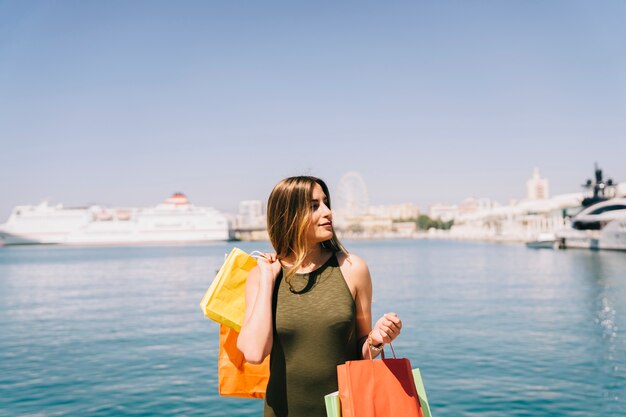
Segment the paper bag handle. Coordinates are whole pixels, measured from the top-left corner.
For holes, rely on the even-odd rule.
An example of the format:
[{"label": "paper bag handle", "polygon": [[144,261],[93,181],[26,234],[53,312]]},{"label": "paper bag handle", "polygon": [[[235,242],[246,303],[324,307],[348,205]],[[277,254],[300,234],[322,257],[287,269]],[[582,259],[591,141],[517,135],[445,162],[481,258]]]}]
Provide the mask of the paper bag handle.
[{"label": "paper bag handle", "polygon": [[[387,344],[391,347],[391,348],[394,360],[395,359],[397,359],[396,356],[395,351],[393,347],[391,342]],[[381,358],[384,359],[385,359],[384,345],[381,351]],[[370,361],[371,360],[373,360],[371,350],[368,346],[368,351]]]}]

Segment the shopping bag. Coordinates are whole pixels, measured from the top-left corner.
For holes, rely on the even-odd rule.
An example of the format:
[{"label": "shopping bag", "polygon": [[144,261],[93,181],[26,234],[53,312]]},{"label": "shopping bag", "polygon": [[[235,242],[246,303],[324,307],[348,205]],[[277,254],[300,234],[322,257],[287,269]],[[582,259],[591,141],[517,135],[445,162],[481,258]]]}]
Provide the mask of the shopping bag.
[{"label": "shopping bag", "polygon": [[225,396],[248,398],[264,398],[269,376],[269,356],[260,364],[251,364],[246,362],[242,353],[238,350],[236,345],[239,332],[222,324],[220,324],[220,331],[218,365],[218,386],[220,395]]},{"label": "shopping bag", "polygon": [[339,395],[338,391],[331,393],[324,396],[325,401],[327,417],[342,417],[341,410]]},{"label": "shopping bag", "polygon": [[424,417],[432,417],[431,414],[429,405],[425,389],[421,375],[420,369],[415,367],[412,371],[419,400],[422,410]]},{"label": "shopping bag", "polygon": [[375,360],[370,359],[349,361],[342,365],[337,365],[339,395],[343,417],[424,417],[415,385],[410,362],[407,358],[396,358],[394,353],[394,358],[385,359]]},{"label": "shopping bag", "polygon": [[206,316],[219,323],[223,324],[232,328],[239,332],[243,321],[245,310],[245,285],[248,274],[258,264],[254,258],[238,248],[233,248],[203,297],[200,304],[202,310]]},{"label": "shopping bag", "polygon": [[[430,410],[428,401],[420,370],[419,368],[414,368],[412,371],[417,392],[424,417],[432,417]],[[341,417],[341,405],[338,391],[325,395],[325,400],[327,417]]]}]

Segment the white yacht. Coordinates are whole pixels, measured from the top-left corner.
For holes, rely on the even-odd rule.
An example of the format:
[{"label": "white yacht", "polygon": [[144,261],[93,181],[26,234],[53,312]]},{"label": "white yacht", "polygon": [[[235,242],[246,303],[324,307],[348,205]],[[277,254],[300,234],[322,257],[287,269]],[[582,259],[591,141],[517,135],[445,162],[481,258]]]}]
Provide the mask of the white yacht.
[{"label": "white yacht", "polygon": [[556,233],[556,238],[560,247],[567,248],[603,249],[620,250],[626,250],[626,198],[613,198],[608,200],[599,202],[586,207],[571,219],[571,227],[561,230]]},{"label": "white yacht", "polygon": [[0,244],[9,245],[47,244],[88,245],[103,245],[158,243],[204,242],[229,240],[231,237],[228,219],[216,209],[209,207],[197,207],[191,204],[183,193],[175,193],[163,203],[151,208],[108,208],[100,206],[93,206],[81,208],[66,208],[59,204],[52,206],[45,203],[37,205],[27,205],[15,207],[6,223],[0,225]]},{"label": "white yacht", "polygon": [[576,213],[567,214],[568,210],[563,211],[564,219],[569,219],[566,226],[549,233],[545,233],[533,240],[526,242],[528,248],[574,248],[595,249],[626,250],[626,200],[624,190],[619,191],[620,186],[611,179],[604,181],[602,170],[595,165],[595,180],[588,179],[583,187],[593,192],[581,201],[581,206]]}]

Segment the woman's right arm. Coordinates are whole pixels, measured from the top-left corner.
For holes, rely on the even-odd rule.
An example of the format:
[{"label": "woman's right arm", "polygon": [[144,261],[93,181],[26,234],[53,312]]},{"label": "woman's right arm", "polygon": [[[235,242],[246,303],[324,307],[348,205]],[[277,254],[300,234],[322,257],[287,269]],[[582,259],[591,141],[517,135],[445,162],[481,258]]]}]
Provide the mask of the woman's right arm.
[{"label": "woman's right arm", "polygon": [[281,268],[280,264],[274,254],[266,254],[264,258],[258,258],[258,265],[249,273],[246,284],[246,310],[242,327],[237,340],[237,347],[243,354],[247,362],[256,364],[262,362],[271,351],[273,339],[272,299],[275,280]]}]

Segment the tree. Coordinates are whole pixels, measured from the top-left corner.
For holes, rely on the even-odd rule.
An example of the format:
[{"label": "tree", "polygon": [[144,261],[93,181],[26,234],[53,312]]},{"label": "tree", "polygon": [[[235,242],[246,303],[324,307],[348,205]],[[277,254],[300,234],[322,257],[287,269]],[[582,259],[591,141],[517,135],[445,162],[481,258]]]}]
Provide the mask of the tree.
[{"label": "tree", "polygon": [[430,217],[426,215],[423,214],[418,216],[416,223],[417,223],[417,228],[420,230],[427,230],[431,227],[432,223],[432,221]]},{"label": "tree", "polygon": [[425,215],[421,215],[416,219],[417,228],[420,230],[427,230],[431,228],[446,230],[449,230],[453,224],[454,220],[450,220],[445,222],[440,219],[433,220],[429,216]]}]

